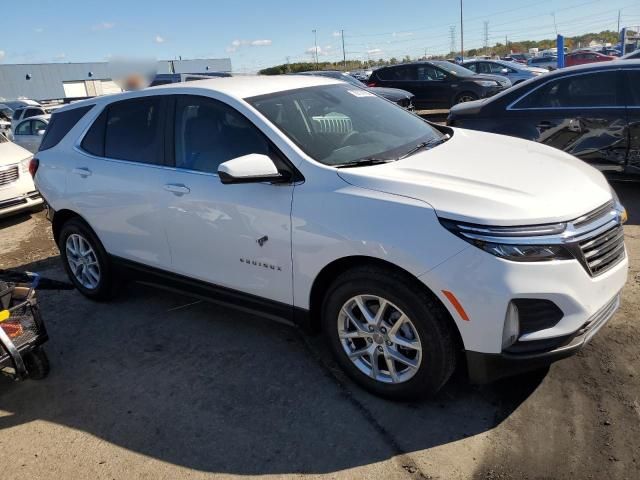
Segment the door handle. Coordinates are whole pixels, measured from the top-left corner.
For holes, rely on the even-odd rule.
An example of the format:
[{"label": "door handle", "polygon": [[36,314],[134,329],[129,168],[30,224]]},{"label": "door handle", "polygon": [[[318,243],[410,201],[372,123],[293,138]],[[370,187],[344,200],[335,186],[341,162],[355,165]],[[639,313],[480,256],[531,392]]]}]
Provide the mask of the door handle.
[{"label": "door handle", "polygon": [[167,191],[172,193],[177,196],[182,196],[182,195],[190,193],[190,189],[186,186],[182,184],[166,184],[163,188]]},{"label": "door handle", "polygon": [[556,125],[549,121],[541,121],[536,127],[542,130],[550,129],[551,128],[555,126]]},{"label": "door handle", "polygon": [[84,178],[88,177],[92,174],[91,170],[85,167],[80,167],[82,168],[73,168],[72,173],[80,176]]}]

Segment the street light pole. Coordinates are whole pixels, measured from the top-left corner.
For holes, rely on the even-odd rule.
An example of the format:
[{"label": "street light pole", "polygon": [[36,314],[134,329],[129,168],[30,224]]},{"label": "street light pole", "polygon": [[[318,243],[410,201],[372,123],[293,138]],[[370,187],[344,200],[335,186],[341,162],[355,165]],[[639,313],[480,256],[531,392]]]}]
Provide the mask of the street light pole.
[{"label": "street light pole", "polygon": [[346,71],[346,56],[344,38],[344,30],[341,30],[342,43],[343,57],[343,66]]},{"label": "street light pole", "polygon": [[316,29],[313,29],[312,31],[314,35],[314,43],[315,63],[315,70],[318,70],[318,56],[317,37],[317,33]]},{"label": "street light pole", "polygon": [[460,15],[461,45],[461,59],[464,60],[464,45],[463,24],[463,0],[460,0]]}]

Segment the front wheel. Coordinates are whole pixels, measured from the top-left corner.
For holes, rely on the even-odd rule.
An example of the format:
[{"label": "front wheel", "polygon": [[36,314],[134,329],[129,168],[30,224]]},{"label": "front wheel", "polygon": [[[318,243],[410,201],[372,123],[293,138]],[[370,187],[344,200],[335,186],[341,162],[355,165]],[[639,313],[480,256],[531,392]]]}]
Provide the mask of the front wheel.
[{"label": "front wheel", "polygon": [[478,100],[479,97],[475,94],[471,92],[463,92],[457,96],[455,100],[455,104],[463,103],[472,101],[477,100]]},{"label": "front wheel", "polygon": [[425,291],[404,275],[382,269],[365,267],[349,271],[338,278],[330,288],[325,300],[323,310],[323,327],[332,350],[338,362],[348,375],[361,386],[378,395],[394,399],[410,399],[433,395],[444,385],[454,371],[456,359],[454,338],[451,323],[447,313],[437,299]]}]

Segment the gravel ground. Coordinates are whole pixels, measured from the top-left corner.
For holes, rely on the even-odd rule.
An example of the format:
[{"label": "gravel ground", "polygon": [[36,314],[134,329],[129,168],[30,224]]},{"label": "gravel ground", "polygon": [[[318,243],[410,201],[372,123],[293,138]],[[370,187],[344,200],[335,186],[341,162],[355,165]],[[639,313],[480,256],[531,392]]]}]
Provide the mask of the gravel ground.
[{"label": "gravel ground", "polygon": [[[281,477],[452,479],[640,479],[640,337],[635,313],[640,309],[640,196],[637,185],[616,185],[631,214],[625,233],[631,266],[621,310],[578,356],[556,363],[548,371],[478,387],[468,385],[461,373],[433,400],[421,403],[394,403],[374,398],[343,377],[319,338],[310,338],[289,327],[188,298],[136,285],[126,289],[116,301],[106,304],[91,303],[75,291],[40,291],[40,299],[50,336],[47,348],[53,369],[47,380],[16,383],[0,378],[0,464],[4,478],[124,479],[133,478],[202,478],[255,475]],[[37,271],[53,279],[65,280],[47,220],[42,213],[0,221],[0,268]]]}]

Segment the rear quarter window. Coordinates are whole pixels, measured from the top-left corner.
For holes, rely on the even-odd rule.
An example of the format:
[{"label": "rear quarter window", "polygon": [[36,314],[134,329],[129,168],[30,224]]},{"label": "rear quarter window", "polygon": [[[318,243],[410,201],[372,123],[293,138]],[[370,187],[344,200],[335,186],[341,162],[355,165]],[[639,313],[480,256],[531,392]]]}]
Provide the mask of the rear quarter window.
[{"label": "rear quarter window", "polygon": [[57,145],[87,112],[93,108],[93,104],[88,106],[81,107],[70,110],[54,113],[51,118],[40,146],[39,151],[47,150]]}]

